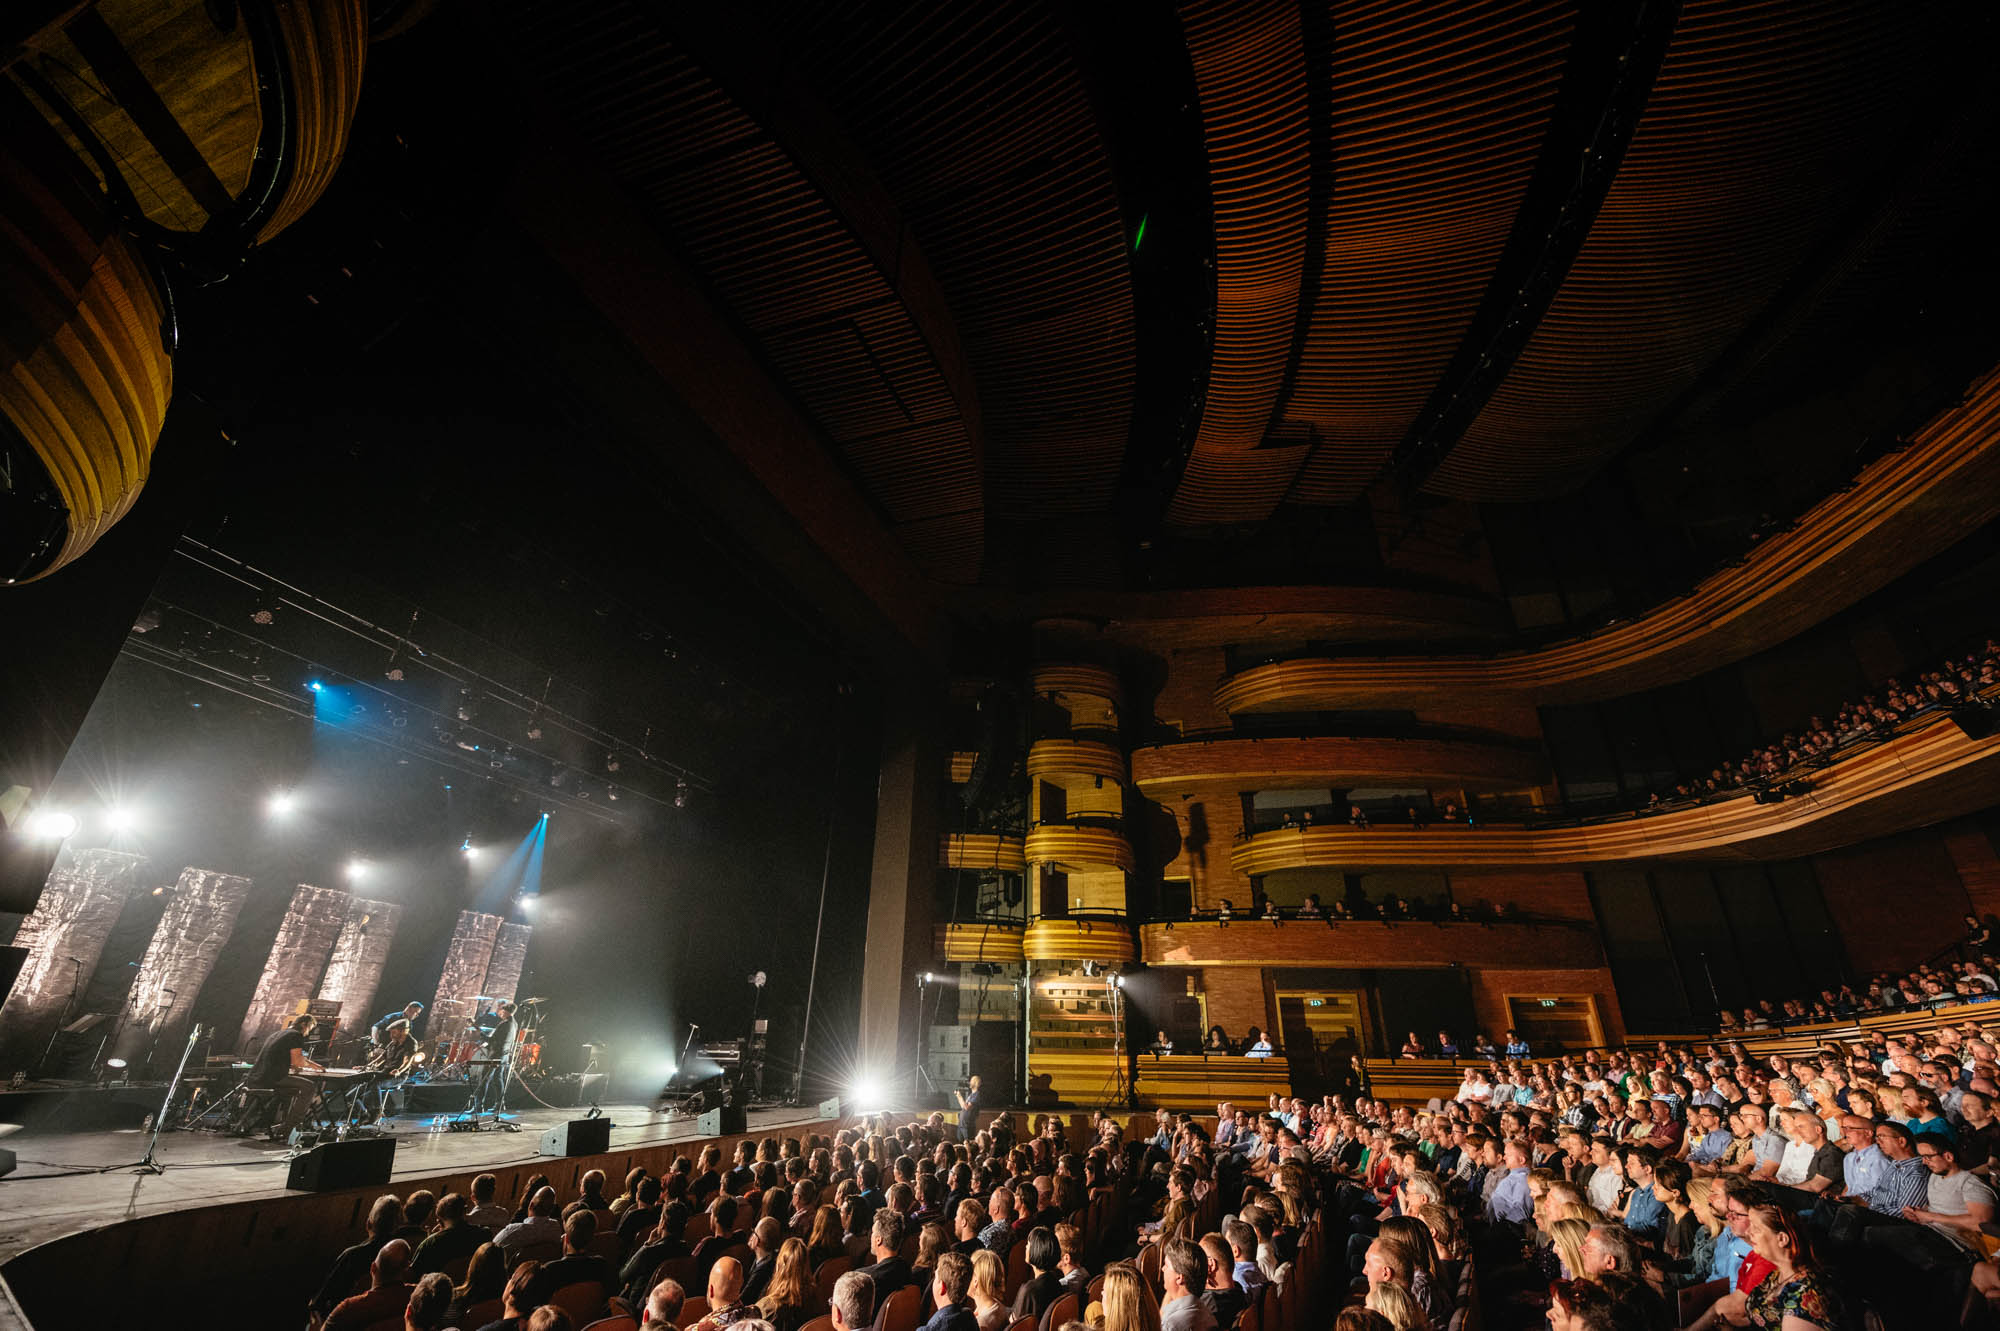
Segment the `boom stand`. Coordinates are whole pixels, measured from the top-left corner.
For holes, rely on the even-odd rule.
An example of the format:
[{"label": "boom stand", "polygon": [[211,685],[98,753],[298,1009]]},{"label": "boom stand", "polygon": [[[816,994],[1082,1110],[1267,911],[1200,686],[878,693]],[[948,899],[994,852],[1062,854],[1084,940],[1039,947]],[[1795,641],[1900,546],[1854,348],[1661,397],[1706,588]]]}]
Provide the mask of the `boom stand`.
[{"label": "boom stand", "polygon": [[926,986],[926,977],[921,974],[917,977],[918,997],[918,1020],[915,1024],[917,1048],[917,1056],[912,1083],[912,1097],[922,1102],[925,1096],[935,1099],[940,1093],[925,1064],[927,1053],[927,1033],[929,1026],[924,1007],[924,997]]},{"label": "boom stand", "polygon": [[201,1035],[201,1027],[197,1023],[191,1030],[182,1058],[164,1096],[160,1109],[155,1116],[147,1151],[135,1168],[142,1173],[159,1174],[164,1172],[164,1166],[156,1157],[157,1143],[192,1052]]}]

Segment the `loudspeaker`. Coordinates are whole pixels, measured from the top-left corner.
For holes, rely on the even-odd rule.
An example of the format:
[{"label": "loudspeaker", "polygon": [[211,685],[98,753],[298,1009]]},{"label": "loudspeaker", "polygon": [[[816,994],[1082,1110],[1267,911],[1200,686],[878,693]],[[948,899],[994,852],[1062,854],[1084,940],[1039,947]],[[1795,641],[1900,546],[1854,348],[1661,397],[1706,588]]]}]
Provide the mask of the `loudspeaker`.
[{"label": "loudspeaker", "polygon": [[0,1147],[0,1177],[11,1174],[16,1166],[16,1159],[15,1152]]},{"label": "loudspeaker", "polygon": [[1975,703],[1966,703],[1950,708],[1949,717],[1968,738],[1983,739],[1995,734],[1995,722],[1993,714],[1986,706]]},{"label": "loudspeaker", "polygon": [[320,1192],[387,1184],[391,1176],[396,1145],[394,1137],[386,1136],[324,1143],[292,1159],[286,1188],[293,1190]]},{"label": "loudspeaker", "polygon": [[934,1025],[929,1028],[928,1048],[933,1052],[966,1053],[971,1047],[971,1027],[967,1025]]},{"label": "loudspeaker", "polygon": [[726,1106],[707,1111],[698,1117],[698,1136],[718,1136],[745,1133],[747,1129],[746,1110],[739,1106]]},{"label": "loudspeaker", "polygon": [[822,1119],[835,1119],[841,1117],[841,1102],[837,1097],[819,1102],[818,1109],[818,1117]]},{"label": "loudspeaker", "polygon": [[611,1120],[607,1117],[570,1120],[546,1131],[541,1138],[538,1150],[541,1155],[573,1157],[607,1153],[609,1149],[609,1135]]},{"label": "loudspeaker", "polygon": [[964,1082],[971,1074],[971,1061],[969,1053],[932,1050],[927,1056],[924,1067],[928,1076],[941,1087]]}]

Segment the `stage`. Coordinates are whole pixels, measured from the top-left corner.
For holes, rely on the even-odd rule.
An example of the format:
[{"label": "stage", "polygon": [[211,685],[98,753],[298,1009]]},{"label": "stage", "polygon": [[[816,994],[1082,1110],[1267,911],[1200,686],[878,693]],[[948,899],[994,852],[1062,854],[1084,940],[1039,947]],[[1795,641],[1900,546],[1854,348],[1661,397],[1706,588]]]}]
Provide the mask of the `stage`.
[{"label": "stage", "polygon": [[[48,1240],[120,1221],[214,1204],[303,1195],[286,1191],[288,1148],[261,1138],[234,1138],[206,1132],[184,1131],[161,1134],[156,1156],[166,1167],[161,1175],[141,1174],[133,1167],[145,1154],[149,1134],[133,1129],[70,1133],[30,1127],[0,1140],[18,1158],[15,1172],[0,1180],[0,1264]],[[506,1115],[521,1131],[429,1132],[431,1115],[406,1115],[388,1121],[397,1140],[393,1180],[495,1169],[534,1163],[542,1131],[583,1114],[583,1110],[536,1107]],[[698,1138],[696,1119],[666,1117],[643,1104],[616,1104],[603,1107],[612,1122],[611,1149],[616,1152]],[[839,1123],[820,1119],[812,1107],[750,1110],[748,1130],[778,1134],[833,1130]]]}]

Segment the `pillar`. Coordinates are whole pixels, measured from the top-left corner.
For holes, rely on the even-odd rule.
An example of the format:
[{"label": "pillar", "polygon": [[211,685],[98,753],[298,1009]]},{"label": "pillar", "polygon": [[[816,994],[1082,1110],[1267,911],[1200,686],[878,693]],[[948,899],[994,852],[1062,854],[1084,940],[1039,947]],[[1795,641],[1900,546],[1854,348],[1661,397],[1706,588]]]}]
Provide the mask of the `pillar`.
[{"label": "pillar", "polygon": [[13,943],[27,951],[27,957],[0,1014],[0,1065],[10,1069],[33,1068],[68,1005],[71,1019],[79,1013],[68,1001],[73,993],[80,999],[90,982],[110,934],[127,901],[144,858],[136,854],[104,849],[75,850],[65,845],[56,858],[32,912],[22,922]]},{"label": "pillar", "polygon": [[345,890],[302,884],[296,888],[248,1008],[237,1041],[238,1051],[249,1052],[288,1020],[297,1001],[314,997],[346,915],[348,896]]},{"label": "pillar", "polygon": [[441,1040],[454,1039],[470,1022],[479,1007],[475,996],[490,992],[483,987],[503,921],[498,915],[461,910],[447,951],[427,1026],[428,1039]]},{"label": "pillar", "polygon": [[249,878],[191,866],[182,870],[139,966],[122,1019],[123,1030],[117,1043],[119,1055],[129,1060],[149,1058],[154,1065],[176,1062],[196,1001],[232,933],[253,882]]},{"label": "pillar", "polygon": [[934,948],[933,911],[939,841],[939,777],[943,759],[932,709],[921,701],[907,700],[890,708],[884,724],[865,949],[856,1072],[908,1085],[920,1058],[915,976],[929,967]]},{"label": "pillar", "polygon": [[403,908],[397,904],[365,899],[352,899],[319,988],[318,998],[342,1003],[342,1026],[350,1036],[361,1033],[375,1015],[376,993]]}]

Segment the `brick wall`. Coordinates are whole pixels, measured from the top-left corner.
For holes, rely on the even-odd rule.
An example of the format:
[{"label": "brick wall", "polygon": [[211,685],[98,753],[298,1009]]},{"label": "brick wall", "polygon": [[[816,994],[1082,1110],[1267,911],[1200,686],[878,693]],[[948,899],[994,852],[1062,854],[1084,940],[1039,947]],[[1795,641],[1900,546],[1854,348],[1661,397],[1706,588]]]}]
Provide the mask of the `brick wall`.
[{"label": "brick wall", "polygon": [[1863,976],[1886,970],[1904,970],[1921,963],[1957,939],[1964,932],[1962,917],[1972,904],[1944,839],[1928,829],[1815,856],[1811,859],[1830,915],[1839,930],[1853,968]]},{"label": "brick wall", "polygon": [[1469,971],[1475,1013],[1483,1031],[1497,1040],[1509,1023],[1505,996],[1550,996],[1578,994],[1594,994],[1608,1042],[1623,1041],[1625,1030],[1612,976],[1606,967],[1584,970],[1548,969],[1482,969]]},{"label": "brick wall", "polygon": [[1204,967],[1202,984],[1206,999],[1209,1024],[1222,1026],[1232,1039],[1240,1040],[1251,1025],[1268,1031],[1273,1025],[1262,969],[1251,967]]},{"label": "brick wall", "polygon": [[1225,653],[1221,647],[1175,648],[1166,654],[1167,677],[1153,704],[1153,716],[1163,722],[1179,725],[1184,732],[1230,728],[1229,716],[1215,707],[1214,692],[1225,671]]},{"label": "brick wall", "polygon": [[1467,871],[1450,873],[1452,899],[1470,908],[1475,902],[1512,903],[1526,915],[1539,918],[1573,920],[1596,923],[1585,876],[1579,872],[1547,871],[1511,871],[1491,873]]}]

